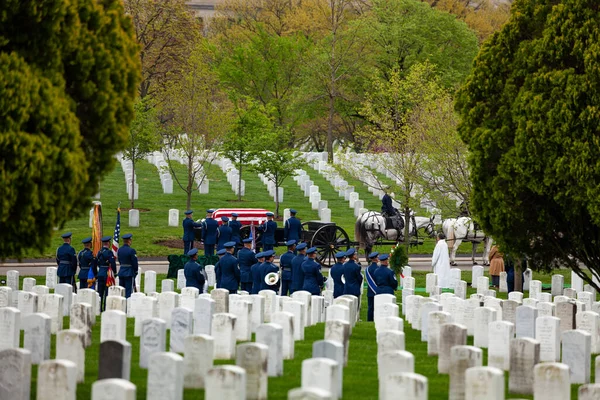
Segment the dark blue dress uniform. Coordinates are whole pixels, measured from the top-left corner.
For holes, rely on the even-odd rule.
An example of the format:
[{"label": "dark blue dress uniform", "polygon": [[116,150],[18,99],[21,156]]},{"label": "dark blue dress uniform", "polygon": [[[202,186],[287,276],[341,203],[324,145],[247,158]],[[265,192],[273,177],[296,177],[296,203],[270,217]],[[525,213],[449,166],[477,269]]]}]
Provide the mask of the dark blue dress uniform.
[{"label": "dark blue dress uniform", "polygon": [[[304,282],[302,290],[310,292],[313,295],[320,295],[322,286],[324,281],[323,276],[321,272],[321,268],[320,264],[313,259],[308,257],[302,265],[302,269],[304,273]],[[316,252],[316,248],[312,248],[307,251],[308,254]]]},{"label": "dark blue dress uniform", "polygon": [[[202,224],[202,237],[204,244],[205,256],[213,256],[216,243],[217,243],[217,236],[218,224],[216,220],[211,217],[207,217]],[[212,214],[213,210],[209,210],[206,212]]]},{"label": "dark blue dress uniform", "polygon": [[[221,272],[221,283],[219,287],[225,289],[229,290],[230,293],[236,293],[238,289],[240,280],[240,271],[238,265],[238,261],[231,253],[226,253],[219,261]],[[225,247],[230,248],[236,244],[232,242],[225,243]]]},{"label": "dark blue dress uniform", "polygon": [[[275,232],[277,228],[277,223],[272,220],[268,220],[262,224],[257,227],[259,231],[263,232],[262,236],[262,240],[263,250],[266,251],[273,250],[275,243],[276,245],[275,236]],[[273,213],[269,212],[266,216],[273,216]]]},{"label": "dark blue dress uniform", "polygon": [[251,268],[252,283],[252,287],[250,293],[253,294],[258,294],[262,287],[262,282],[261,278],[262,276],[262,265],[264,261],[264,256],[262,252],[256,255],[257,261]]},{"label": "dark blue dress uniform", "polygon": [[[278,274],[279,270],[272,262],[266,261],[261,265],[261,290],[272,290],[278,293],[279,287],[279,283],[274,285],[269,285],[265,282],[265,278],[268,274],[273,272]],[[274,255],[274,250],[270,250],[264,252],[266,259]]]},{"label": "dark blue dress uniform", "polygon": [[[237,220],[233,220],[229,221],[229,226],[231,229],[231,240],[238,244],[242,243],[241,236],[241,232],[242,224],[236,219]],[[239,216],[235,213],[232,213],[232,217],[236,217]]]},{"label": "dark blue dress uniform", "polygon": [[215,265],[215,270],[216,286],[217,288],[221,288],[221,270],[220,261],[225,254],[226,254],[226,249],[222,249],[217,251],[217,256],[219,256],[219,260]]},{"label": "dark blue dress uniform", "polygon": [[299,219],[295,217],[296,211],[294,210],[290,210],[291,215],[286,221],[284,225],[284,239],[287,241],[291,240],[295,240],[296,242],[300,242],[302,238],[302,225]]},{"label": "dark blue dress uniform", "polygon": [[[88,288],[88,276],[90,268],[93,270],[94,276],[97,276],[97,269],[96,262],[95,258],[91,249],[86,247],[79,252],[77,257],[79,262],[79,271],[78,278],[80,281],[80,289]],[[92,237],[83,240],[82,243],[86,244],[92,242]]]},{"label": "dark blue dress uniform", "polygon": [[[69,243],[64,243],[58,247],[56,253],[57,271],[57,275],[59,278],[59,283],[73,284],[73,278],[77,269],[77,259],[75,250]],[[69,232],[60,236],[64,239],[69,238],[73,235]]]},{"label": "dark blue dress uniform", "polygon": [[[194,287],[198,289],[200,293],[202,293],[206,279],[203,273],[201,265],[191,258],[184,266],[184,273],[186,280],[186,287]],[[186,254],[191,257],[197,253],[197,249],[192,249]]]},{"label": "dark blue dress uniform", "polygon": [[[361,267],[353,260],[348,260],[344,265],[344,276],[345,280],[344,289],[344,295],[354,295],[360,299],[360,288],[362,284],[363,278],[361,271]],[[346,254],[348,257],[355,253],[355,249],[350,249]]]},{"label": "dark blue dress uniform", "polygon": [[[374,279],[378,289],[378,294],[394,294],[398,286],[398,282],[394,273],[391,269],[384,265],[380,265],[376,270],[374,274]],[[379,259],[382,261],[388,259],[387,254],[384,258],[383,256]]]},{"label": "dark blue dress uniform", "polygon": [[396,215],[397,211],[393,206],[392,199],[386,192],[382,197],[381,202],[382,200],[382,213],[384,213],[391,216]]},{"label": "dark blue dress uniform", "polygon": [[[253,251],[245,247],[240,249],[238,253],[238,259],[240,274],[241,290],[251,293],[253,284],[252,274],[251,269],[253,265],[257,263],[256,255]],[[253,239],[249,239],[250,241]]]},{"label": "dark blue dress uniform", "polygon": [[[295,256],[293,251],[291,249],[287,249],[289,250],[280,257],[280,267],[282,271],[282,277],[281,275],[282,284],[281,295],[286,296],[291,289],[292,277],[292,261]],[[295,243],[295,240],[291,240],[285,243],[288,247],[292,247]]]},{"label": "dark blue dress uniform", "polygon": [[[302,264],[306,259],[306,255],[302,254],[297,254],[292,260],[292,280],[290,290],[290,295],[297,291],[302,290],[304,283],[304,273],[302,269]],[[302,243],[295,248],[300,251],[306,247],[306,243]]]},{"label": "dark blue dress uniform", "polygon": [[112,268],[114,275],[117,272],[116,263],[113,252],[108,246],[110,246],[109,241],[111,240],[111,236],[107,236],[102,238],[104,246],[98,253],[96,257],[98,270],[97,279],[97,290],[100,296],[101,302],[101,310],[105,310],[105,299],[107,295],[107,289],[106,282],[108,274],[108,268]]},{"label": "dark blue dress uniform", "polygon": [[[136,251],[128,245],[126,244],[118,249],[117,255],[120,266],[118,274],[120,283],[125,289],[125,297],[129,298],[132,292],[133,280],[138,272],[138,263]],[[131,234],[122,235],[124,239],[131,238]]]},{"label": "dark blue dress uniform", "polygon": [[[183,233],[184,249],[184,254],[186,254],[194,247],[195,233],[195,227],[202,227],[202,224],[194,222],[192,218],[184,218],[182,223],[184,234]],[[185,215],[191,215],[193,211],[189,210],[185,212]]]},{"label": "dark blue dress uniform", "polygon": [[222,217],[223,224],[218,227],[217,234],[217,250],[220,250],[224,248],[225,243],[232,241],[232,229],[228,225],[228,221],[229,221],[227,217]]},{"label": "dark blue dress uniform", "polygon": [[344,265],[341,261],[342,258],[345,257],[345,252],[341,252],[336,254],[336,258],[339,260],[330,268],[329,274],[333,280],[334,284],[334,290],[333,297],[336,298],[344,294],[344,284],[342,281],[342,277],[344,273]]},{"label": "dark blue dress uniform", "polygon": [[[375,271],[378,269],[378,265],[376,261],[372,261],[370,265],[367,268],[365,273],[367,280],[368,291],[367,292],[368,304],[367,321],[374,321],[374,297],[377,293],[377,287],[374,278]],[[367,257],[371,260],[375,260],[379,254],[378,252],[373,252]]]}]

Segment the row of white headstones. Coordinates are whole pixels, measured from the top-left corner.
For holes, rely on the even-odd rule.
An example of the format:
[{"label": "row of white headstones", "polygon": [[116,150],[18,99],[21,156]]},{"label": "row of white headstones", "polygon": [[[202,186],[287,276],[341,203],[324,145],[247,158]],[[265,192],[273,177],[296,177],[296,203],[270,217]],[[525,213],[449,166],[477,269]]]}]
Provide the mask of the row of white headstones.
[{"label": "row of white headstones", "polygon": [[[184,287],[180,294],[173,291],[173,281],[163,281],[161,293],[133,293],[129,299],[124,298],[124,287],[114,286],[109,288],[105,311],[101,313],[98,293],[90,289],[80,289],[73,295],[71,285],[55,283],[55,271],[48,273],[54,294],[47,285],[31,285],[31,278],[25,278],[22,290],[18,290],[19,271],[10,271],[8,275],[9,286],[0,288],[0,362],[9,366],[5,378],[11,380],[11,385],[0,385],[1,398],[22,399],[29,398],[31,371],[31,364],[39,364],[37,399],[76,398],[76,382],[83,382],[85,375],[85,349],[92,344],[92,328],[100,314],[100,380],[93,385],[93,399],[124,398],[135,398],[135,385],[130,384],[131,345],[126,342],[127,317],[135,319],[134,336],[140,336],[139,360],[141,368],[148,368],[148,399],[180,399],[184,388],[205,388],[207,399],[220,399],[224,394],[236,399],[261,399],[267,397],[267,377],[283,375],[283,360],[294,358],[294,341],[304,340],[304,328],[325,321],[325,340],[313,343],[313,358],[302,361],[302,387],[290,392],[290,398],[303,398],[308,394],[325,399],[341,399],[342,369],[347,361],[349,340],[352,327],[358,319],[358,298],[345,295],[335,300],[301,291],[289,297],[282,297],[269,290],[253,295],[243,292],[232,294],[223,289],[214,289],[210,294],[200,293],[197,288]],[[213,367],[213,359],[235,359],[237,366]],[[49,360],[51,334],[56,334],[56,360]],[[236,345],[236,341],[250,341],[252,333],[256,333],[256,342]],[[63,315],[69,315],[69,329],[63,329]],[[156,275],[152,271],[146,271],[145,284]],[[170,329],[169,352],[166,352],[166,330]],[[19,348],[21,329],[24,333],[24,348]],[[105,358],[111,359],[111,365],[102,365]]]}]

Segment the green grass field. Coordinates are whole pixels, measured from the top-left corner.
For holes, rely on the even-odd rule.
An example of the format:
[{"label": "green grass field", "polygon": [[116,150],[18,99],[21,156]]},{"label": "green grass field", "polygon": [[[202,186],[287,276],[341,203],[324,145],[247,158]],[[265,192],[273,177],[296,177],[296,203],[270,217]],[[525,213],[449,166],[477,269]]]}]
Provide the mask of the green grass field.
[{"label": "green grass field", "polygon": [[[373,322],[366,322],[366,289],[362,298],[361,320],[353,330],[350,342],[348,366],[344,368],[343,398],[348,399],[376,399],[378,391],[377,366],[376,357],[377,349],[375,328]],[[302,360],[312,356],[312,342],[324,338],[324,323],[305,328],[305,340],[296,342],[295,359],[284,361],[284,376],[275,378],[269,378],[269,399],[286,399],[288,390],[300,386]],[[415,355],[415,372],[428,377],[429,399],[447,399],[449,380],[448,375],[437,373],[437,357],[427,357],[427,343],[420,342],[420,332],[413,329],[405,322],[406,350]],[[77,391],[77,399],[89,399],[91,395],[91,385],[96,380],[98,369],[100,330],[99,319],[93,329],[93,345],[86,350],[85,382],[78,384]],[[139,338],[133,337],[134,325],[133,319],[128,319],[127,340],[133,345],[131,373],[131,380],[137,387],[137,399],[146,399],[147,371],[138,367],[139,359]],[[204,390],[185,390],[184,399],[204,399]],[[425,272],[413,272],[417,287],[425,287]],[[36,399],[37,367],[33,367],[31,399]],[[535,273],[535,278],[546,284],[551,283],[551,275]],[[565,284],[570,284],[570,274],[568,270],[557,271],[565,276]],[[508,385],[506,389],[507,398],[531,399],[531,396],[508,395]],[[55,335],[52,339],[51,358],[55,357]],[[572,385],[572,399],[576,399],[578,385]],[[464,271],[462,278],[470,282],[470,272]],[[161,287],[161,282],[166,275],[158,275],[157,287]],[[487,352],[484,348],[483,366],[487,364]],[[401,291],[396,291],[398,305],[401,301]],[[68,318],[64,318],[64,328],[68,329]],[[235,362],[231,360],[215,362],[218,364]],[[504,298],[508,296],[504,293],[499,293],[497,297]],[[472,344],[474,338],[468,337],[468,344]],[[474,293],[474,289],[468,288],[468,294]],[[594,375],[594,365],[592,361],[592,378]],[[508,382],[508,373],[505,380]],[[6,279],[1,275],[0,279]]]}]

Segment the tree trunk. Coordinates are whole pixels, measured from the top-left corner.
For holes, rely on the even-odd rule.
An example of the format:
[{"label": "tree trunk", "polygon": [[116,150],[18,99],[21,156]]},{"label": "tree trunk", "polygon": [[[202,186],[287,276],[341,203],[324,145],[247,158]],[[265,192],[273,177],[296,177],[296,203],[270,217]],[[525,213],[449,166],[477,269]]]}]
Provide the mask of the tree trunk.
[{"label": "tree trunk", "polygon": [[131,209],[134,209],[135,193],[135,176],[136,178],[135,169],[135,157],[132,157],[132,174],[131,193],[131,199],[130,201]]},{"label": "tree trunk", "polygon": [[190,153],[188,157],[188,181],[186,191],[187,195],[187,199],[186,206],[188,210],[191,209],[191,202],[193,183],[194,174],[193,173],[193,158]]},{"label": "tree trunk", "polygon": [[279,218],[279,184],[276,180],[275,185],[276,191],[275,196],[276,210],[275,214],[276,218]]},{"label": "tree trunk", "polygon": [[241,201],[242,199],[241,189],[242,173],[242,167],[241,161],[239,167],[238,186],[238,201]]},{"label": "tree trunk", "polygon": [[405,220],[404,235],[406,251],[406,255],[408,256],[410,247],[410,209],[408,206],[408,202],[405,202],[406,206],[404,208]]},{"label": "tree trunk", "polygon": [[335,99],[333,95],[330,95],[329,108],[328,126],[327,133],[327,142],[326,147],[327,145],[328,161],[329,163],[333,163],[333,123],[334,113]]},{"label": "tree trunk", "polygon": [[522,264],[520,259],[514,262],[514,290],[517,291],[522,292],[523,283],[522,278]]}]

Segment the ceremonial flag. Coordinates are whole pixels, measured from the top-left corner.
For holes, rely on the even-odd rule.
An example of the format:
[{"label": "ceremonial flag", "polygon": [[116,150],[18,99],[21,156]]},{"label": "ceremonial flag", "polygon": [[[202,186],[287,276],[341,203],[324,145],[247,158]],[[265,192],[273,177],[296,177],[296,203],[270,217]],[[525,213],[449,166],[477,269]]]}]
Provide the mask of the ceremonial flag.
[{"label": "ceremonial flag", "polygon": [[[117,256],[117,252],[119,248],[120,226],[120,202],[117,211],[117,215],[115,228],[113,237],[112,246],[112,250],[116,259]],[[116,285],[115,278],[112,268],[108,268],[108,272],[107,276],[106,285],[107,287]]]},{"label": "ceremonial flag", "polygon": [[102,245],[101,239],[102,237],[102,207],[100,202],[93,202],[92,221],[92,250],[95,257],[100,249],[101,251]]},{"label": "ceremonial flag", "polygon": [[255,227],[253,222],[251,223],[250,232],[250,237],[252,240],[252,249],[254,252],[256,248],[255,233]]},{"label": "ceremonial flag", "polygon": [[88,288],[95,289],[95,277],[93,272],[93,268],[89,268],[87,280]]}]

